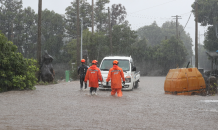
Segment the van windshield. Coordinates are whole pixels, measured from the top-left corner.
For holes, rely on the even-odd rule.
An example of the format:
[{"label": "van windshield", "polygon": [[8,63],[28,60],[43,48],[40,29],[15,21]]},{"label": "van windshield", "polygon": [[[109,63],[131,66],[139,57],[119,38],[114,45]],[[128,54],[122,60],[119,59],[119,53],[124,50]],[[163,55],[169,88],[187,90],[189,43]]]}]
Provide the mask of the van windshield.
[{"label": "van windshield", "polygon": [[[113,67],[113,61],[116,60],[118,59],[116,59],[104,59],[101,65],[100,70],[105,71],[109,71],[109,69]],[[119,63],[118,66],[124,70],[122,71],[129,71],[130,69],[130,67],[129,60],[123,60],[119,59],[118,58]]]}]

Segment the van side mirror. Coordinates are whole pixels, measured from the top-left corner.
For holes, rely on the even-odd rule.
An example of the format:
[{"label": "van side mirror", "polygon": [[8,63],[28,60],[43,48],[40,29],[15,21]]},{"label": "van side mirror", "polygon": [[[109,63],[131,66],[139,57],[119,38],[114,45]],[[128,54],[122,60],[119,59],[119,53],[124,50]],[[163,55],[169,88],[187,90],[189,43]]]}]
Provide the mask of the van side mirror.
[{"label": "van side mirror", "polygon": [[136,67],[134,65],[132,68],[132,71],[136,71]]}]

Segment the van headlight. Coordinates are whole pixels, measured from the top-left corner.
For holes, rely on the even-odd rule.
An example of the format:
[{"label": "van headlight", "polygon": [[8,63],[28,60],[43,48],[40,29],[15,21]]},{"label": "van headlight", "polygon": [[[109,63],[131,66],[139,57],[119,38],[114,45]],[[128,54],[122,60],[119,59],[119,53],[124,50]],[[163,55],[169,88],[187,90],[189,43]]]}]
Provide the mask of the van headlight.
[{"label": "van headlight", "polygon": [[130,76],[126,76],[125,79],[126,84],[127,83],[131,82],[131,77]]}]

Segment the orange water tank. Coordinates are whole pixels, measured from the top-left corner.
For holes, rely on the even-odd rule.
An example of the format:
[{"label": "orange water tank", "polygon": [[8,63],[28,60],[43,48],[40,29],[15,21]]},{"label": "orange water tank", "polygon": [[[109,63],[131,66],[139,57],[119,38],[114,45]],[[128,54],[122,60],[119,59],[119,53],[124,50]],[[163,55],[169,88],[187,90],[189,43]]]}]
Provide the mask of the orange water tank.
[{"label": "orange water tank", "polygon": [[197,68],[180,68],[178,69],[170,69],[166,77],[166,79],[164,85],[164,89],[166,94],[171,93],[179,95],[190,95],[195,93],[199,93],[205,90],[206,87],[204,79],[202,76],[202,75],[198,70]]}]

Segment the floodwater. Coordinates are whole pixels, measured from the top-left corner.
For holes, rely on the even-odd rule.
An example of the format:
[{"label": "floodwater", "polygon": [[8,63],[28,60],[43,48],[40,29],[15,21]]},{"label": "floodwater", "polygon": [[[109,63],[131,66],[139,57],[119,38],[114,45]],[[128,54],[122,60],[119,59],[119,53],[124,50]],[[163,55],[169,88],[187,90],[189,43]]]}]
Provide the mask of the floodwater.
[{"label": "floodwater", "polygon": [[97,91],[98,95],[90,96],[88,90],[80,91],[79,88],[79,81],[75,81],[66,83],[61,83],[53,85],[41,86],[36,86],[36,90],[32,91],[13,91],[2,93],[0,93],[0,130],[47,130],[54,129],[61,130],[59,129],[70,130],[142,130],[146,129],[151,130],[172,130],[179,129],[177,130],[189,129],[214,130],[218,128],[218,95],[212,96],[186,96],[168,95],[164,94],[164,83],[165,77],[141,77],[141,82],[139,82],[139,88],[132,91],[123,91],[123,97],[120,98],[116,96],[110,96],[110,91]]}]

